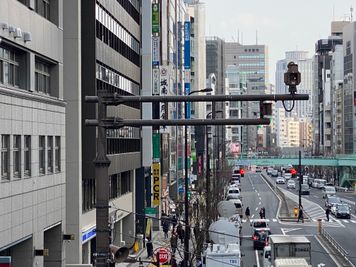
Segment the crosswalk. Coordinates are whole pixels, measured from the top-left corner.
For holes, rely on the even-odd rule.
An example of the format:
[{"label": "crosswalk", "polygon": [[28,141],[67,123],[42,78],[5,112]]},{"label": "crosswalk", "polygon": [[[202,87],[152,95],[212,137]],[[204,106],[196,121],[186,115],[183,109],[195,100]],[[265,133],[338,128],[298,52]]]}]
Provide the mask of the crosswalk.
[{"label": "crosswalk", "polygon": [[[340,224],[341,223],[352,224],[356,224],[356,220],[352,219],[337,219],[331,216],[330,215],[329,222],[325,219],[321,219],[321,221],[325,224],[329,224],[328,226],[333,223],[336,223],[338,227]],[[272,218],[270,219],[265,219],[267,223],[270,222],[278,222],[280,221],[276,218]],[[319,220],[316,218],[312,218],[311,216],[311,221],[315,223]],[[242,219],[242,223],[248,222],[248,220],[244,219]],[[250,221],[251,222],[253,219],[250,220]]]},{"label": "crosswalk", "polygon": [[[278,219],[277,218],[273,218],[271,219],[265,219],[267,223],[270,222],[278,222]],[[242,220],[243,224],[244,223],[248,221],[249,220],[243,219]],[[253,219],[253,218],[249,221],[251,222]]]}]

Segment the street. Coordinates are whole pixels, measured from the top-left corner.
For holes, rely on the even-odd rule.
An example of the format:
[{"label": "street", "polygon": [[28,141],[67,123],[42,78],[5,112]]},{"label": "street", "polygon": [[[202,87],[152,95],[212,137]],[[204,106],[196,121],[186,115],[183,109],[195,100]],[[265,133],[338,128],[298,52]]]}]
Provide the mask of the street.
[{"label": "street", "polygon": [[[259,218],[259,211],[261,207],[266,207],[266,218],[268,221],[272,234],[295,235],[305,235],[311,241],[312,247],[312,265],[317,266],[321,263],[325,264],[325,266],[336,266],[336,264],[330,256],[331,253],[323,248],[318,241],[316,235],[316,222],[305,223],[287,222],[282,222],[278,220],[277,211],[278,211],[279,201],[277,197],[261,176],[259,173],[247,173],[244,178],[241,178],[242,200],[244,207],[244,211],[248,206],[251,211],[251,219]],[[249,224],[249,223],[243,220],[242,237],[241,249],[243,254],[243,266],[263,266],[261,251],[257,251],[253,250],[252,239],[252,229]],[[341,225],[337,223],[333,225],[330,221],[326,227],[334,229],[341,229]],[[321,215],[321,209],[320,212],[317,216]],[[342,238],[343,234],[339,236]],[[351,224],[355,226],[356,224]]]}]

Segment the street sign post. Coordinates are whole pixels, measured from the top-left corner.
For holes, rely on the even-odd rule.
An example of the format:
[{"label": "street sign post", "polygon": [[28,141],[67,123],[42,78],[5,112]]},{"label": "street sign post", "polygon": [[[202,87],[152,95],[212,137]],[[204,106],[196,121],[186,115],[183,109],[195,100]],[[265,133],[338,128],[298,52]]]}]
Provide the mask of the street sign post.
[{"label": "street sign post", "polygon": [[171,253],[170,252],[167,248],[163,247],[161,247],[157,248],[154,252],[154,254],[155,256],[158,252],[159,254],[159,258],[158,258],[160,265],[162,265],[170,262],[171,257]]}]

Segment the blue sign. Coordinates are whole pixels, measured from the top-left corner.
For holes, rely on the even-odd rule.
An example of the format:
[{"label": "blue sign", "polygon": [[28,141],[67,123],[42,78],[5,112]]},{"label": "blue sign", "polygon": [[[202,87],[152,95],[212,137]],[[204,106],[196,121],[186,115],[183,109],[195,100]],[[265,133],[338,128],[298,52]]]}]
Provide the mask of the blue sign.
[{"label": "blue sign", "polygon": [[184,21],[184,69],[190,69],[191,65],[190,56],[190,36],[191,28],[190,21],[186,21],[185,23]]},{"label": "blue sign", "polygon": [[93,228],[87,231],[82,234],[82,243],[84,243],[89,240],[95,237],[96,235],[96,228]]},{"label": "blue sign", "polygon": [[183,186],[180,186],[178,190],[180,192],[178,193],[183,193],[184,191],[184,190]]},{"label": "blue sign", "polygon": [[[186,102],[185,113],[185,117],[186,119],[190,119],[191,115],[191,104],[190,102]],[[185,95],[189,95],[190,91],[190,83],[187,82],[184,84],[185,88]]]}]

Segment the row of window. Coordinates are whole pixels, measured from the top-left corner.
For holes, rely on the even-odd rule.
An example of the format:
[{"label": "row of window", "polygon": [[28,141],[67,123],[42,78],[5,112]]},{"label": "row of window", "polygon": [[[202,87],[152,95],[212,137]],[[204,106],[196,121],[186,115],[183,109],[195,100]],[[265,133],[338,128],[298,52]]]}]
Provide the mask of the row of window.
[{"label": "row of window", "polygon": [[242,67],[249,66],[265,66],[265,62],[257,62],[253,63],[240,63],[239,66],[244,66]]},{"label": "row of window", "polygon": [[252,74],[264,74],[265,72],[265,70],[258,70],[254,71],[240,71],[240,73],[245,75]]},{"label": "row of window", "polygon": [[[22,178],[22,167],[23,169],[23,175],[26,177],[31,177],[32,169],[31,163],[32,159],[31,157],[32,145],[32,138],[36,138],[29,135],[1,135],[1,180],[10,180],[10,165],[13,168],[12,177],[16,179]],[[39,136],[38,144],[39,166],[39,174],[43,175],[61,171],[61,141],[60,136]],[[10,157],[11,153],[14,154],[12,158]],[[46,153],[47,155],[47,162],[46,159]]]},{"label": "row of window", "polygon": [[140,93],[140,86],[136,83],[135,83],[121,75],[117,72],[97,62],[96,67],[96,78],[106,82],[125,91],[131,93],[129,94],[139,95]]},{"label": "row of window", "polygon": [[259,52],[259,49],[257,48],[255,49],[244,49],[244,52]]},{"label": "row of window", "polygon": [[[51,8],[50,4],[50,0],[35,0],[35,12],[37,13],[48,20],[50,20],[50,12]],[[27,6],[29,6],[29,1],[31,0],[17,0]]]},{"label": "row of window", "polygon": [[119,154],[133,152],[139,152],[141,149],[141,140],[139,139],[126,139],[112,138],[108,138],[107,141],[107,154]]},{"label": "row of window", "polygon": [[140,43],[127,31],[121,25],[112,15],[107,12],[104,8],[97,4],[96,7],[96,19],[105,27],[112,33],[122,41],[135,52],[138,54],[140,53]]},{"label": "row of window", "polygon": [[105,132],[107,132],[107,137],[110,138],[125,138],[130,139],[128,138],[139,139],[140,137],[140,130],[141,129],[132,127],[126,126],[119,129],[109,129]]},{"label": "row of window", "polygon": [[[110,193],[110,200],[121,196],[127,193],[132,192],[132,185],[130,171],[112,175],[109,177]],[[85,212],[95,208],[96,201],[95,196],[95,179],[82,179],[82,208],[83,212]]]},{"label": "row of window", "polygon": [[[24,53],[22,53],[10,47],[4,46],[0,46],[0,84],[17,88],[25,89],[26,85],[25,81],[26,79],[26,70],[29,68],[26,68],[27,63],[26,62]],[[35,91],[41,93],[47,94],[47,95],[51,94],[50,86],[51,74],[50,76],[51,65],[46,63],[38,58],[36,56],[35,69]]]},{"label": "row of window", "polygon": [[265,58],[265,54],[257,54],[253,55],[240,55],[239,58],[242,59],[248,59],[261,58]]},{"label": "row of window", "polygon": [[140,16],[139,12],[140,8],[139,0],[117,0],[120,4],[128,13],[138,24],[140,21]]}]

